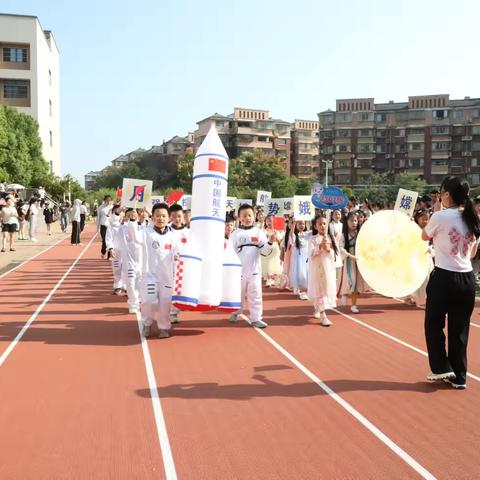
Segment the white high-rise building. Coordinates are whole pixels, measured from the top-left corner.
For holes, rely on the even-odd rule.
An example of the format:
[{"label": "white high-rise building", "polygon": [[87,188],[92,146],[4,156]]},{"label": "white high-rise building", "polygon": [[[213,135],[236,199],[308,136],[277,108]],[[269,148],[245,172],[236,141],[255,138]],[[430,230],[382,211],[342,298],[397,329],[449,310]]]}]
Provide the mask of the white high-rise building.
[{"label": "white high-rise building", "polygon": [[37,17],[33,16],[5,14],[0,14],[0,103],[16,107],[19,111],[30,115],[38,121],[40,135],[43,145],[43,156],[50,166],[53,173],[61,176],[60,133],[59,103],[60,99],[59,74],[59,52],[51,31],[43,30]]}]

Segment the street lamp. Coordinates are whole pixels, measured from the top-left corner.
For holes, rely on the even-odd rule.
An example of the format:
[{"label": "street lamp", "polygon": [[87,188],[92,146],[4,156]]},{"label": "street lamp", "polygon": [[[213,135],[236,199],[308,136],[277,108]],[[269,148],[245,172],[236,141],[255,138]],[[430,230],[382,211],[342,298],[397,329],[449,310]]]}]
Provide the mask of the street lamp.
[{"label": "street lamp", "polygon": [[331,168],[333,164],[333,160],[322,160],[322,164],[323,162],[325,165],[325,187],[328,187],[328,176],[329,168]]}]

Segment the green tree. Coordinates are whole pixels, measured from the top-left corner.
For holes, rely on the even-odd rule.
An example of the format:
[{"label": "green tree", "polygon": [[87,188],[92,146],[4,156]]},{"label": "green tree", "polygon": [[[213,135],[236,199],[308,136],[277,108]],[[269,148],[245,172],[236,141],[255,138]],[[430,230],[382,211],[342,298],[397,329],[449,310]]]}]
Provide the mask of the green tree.
[{"label": "green tree", "polygon": [[176,182],[181,189],[186,192],[191,192],[192,186],[194,160],[195,158],[195,154],[191,152],[186,152],[183,156],[179,158],[177,166],[177,182]]}]

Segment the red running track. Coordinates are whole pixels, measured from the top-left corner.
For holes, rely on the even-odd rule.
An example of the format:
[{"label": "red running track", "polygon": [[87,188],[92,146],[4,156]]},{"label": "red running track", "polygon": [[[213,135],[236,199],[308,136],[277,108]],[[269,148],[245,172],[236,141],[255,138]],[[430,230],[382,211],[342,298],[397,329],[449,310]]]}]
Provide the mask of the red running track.
[{"label": "red running track", "polygon": [[[183,314],[170,340],[150,339],[143,351],[135,317],[128,314],[125,299],[112,295],[110,263],[99,258],[99,242],[97,237],[67,274],[83,248],[62,243],[1,279],[0,355],[10,349],[0,368],[0,479],[159,479],[387,479],[423,478],[472,479],[480,477],[477,448],[480,438],[480,382],[471,378],[466,392],[426,383],[427,359],[411,346],[424,351],[422,311],[395,301],[373,296],[360,299],[362,313],[352,318],[362,321],[362,325],[337,312],[330,315],[334,327],[322,329],[311,316],[311,307],[287,292],[265,291],[265,317],[271,326],[262,333],[241,322],[232,326],[222,314]],[[470,372],[480,377],[479,328],[471,328]],[[154,411],[147,370],[149,352],[162,409]],[[16,344],[11,343],[54,287],[58,287]],[[165,448],[161,450],[156,421],[164,419],[168,437],[160,435],[171,449],[173,465]],[[94,232],[86,231],[87,242]]]}]

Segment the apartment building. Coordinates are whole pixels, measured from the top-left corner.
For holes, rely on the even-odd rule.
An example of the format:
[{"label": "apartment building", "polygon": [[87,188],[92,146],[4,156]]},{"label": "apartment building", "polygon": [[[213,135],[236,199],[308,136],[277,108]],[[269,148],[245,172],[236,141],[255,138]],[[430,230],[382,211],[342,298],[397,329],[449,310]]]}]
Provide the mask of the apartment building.
[{"label": "apartment building", "polygon": [[299,178],[318,178],[319,172],[319,122],[312,120],[295,120],[291,127],[291,174]]},{"label": "apartment building", "polygon": [[320,163],[322,179],[327,165],[331,168],[330,181],[342,185],[363,185],[374,172],[409,172],[422,178],[429,184],[438,184],[447,174],[462,175],[474,186],[480,185],[480,98],[450,99],[448,94],[434,95],[412,96],[405,102],[375,103],[373,98],[340,99],[336,101],[336,111],[328,110],[318,113],[319,121]]},{"label": "apartment building", "polygon": [[281,158],[287,174],[291,173],[291,149],[290,122],[270,117],[270,113],[265,110],[250,109],[235,107],[233,113],[227,116],[216,113],[204,119],[197,122],[197,129],[194,133],[194,147],[198,148],[208,132],[210,126],[214,123],[226,150],[230,158],[238,157],[242,152],[259,150],[267,154]]},{"label": "apartment building", "polygon": [[39,132],[43,147],[43,155],[49,164],[52,172],[61,176],[60,129],[59,100],[60,102],[59,52],[52,32],[43,29],[37,17],[33,16],[4,14],[0,14],[0,104],[12,106],[36,119],[39,125]]}]

